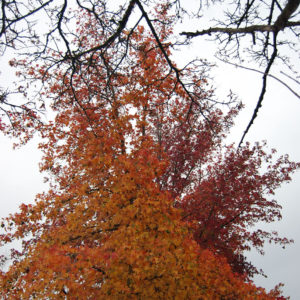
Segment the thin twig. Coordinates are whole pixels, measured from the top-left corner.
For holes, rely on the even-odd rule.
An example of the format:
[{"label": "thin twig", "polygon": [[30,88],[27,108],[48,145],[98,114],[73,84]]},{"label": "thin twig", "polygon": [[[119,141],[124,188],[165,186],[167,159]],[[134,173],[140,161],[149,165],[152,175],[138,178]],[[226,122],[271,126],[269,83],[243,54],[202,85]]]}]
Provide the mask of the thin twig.
[{"label": "thin twig", "polygon": [[253,124],[257,116],[259,110],[262,105],[262,104],[266,90],[267,78],[272,65],[277,55],[277,51],[276,42],[277,35],[278,34],[274,33],[273,42],[273,52],[265,71],[263,77],[263,83],[260,95],[256,106],[250,121],[245,131],[244,132],[242,137],[239,143],[238,148],[239,149],[246,135]]}]

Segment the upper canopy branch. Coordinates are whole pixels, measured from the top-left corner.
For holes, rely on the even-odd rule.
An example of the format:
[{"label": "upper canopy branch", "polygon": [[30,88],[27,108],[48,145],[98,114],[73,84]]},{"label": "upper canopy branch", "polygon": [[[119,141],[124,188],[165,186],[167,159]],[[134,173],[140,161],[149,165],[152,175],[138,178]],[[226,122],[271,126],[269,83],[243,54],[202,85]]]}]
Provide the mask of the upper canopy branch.
[{"label": "upper canopy branch", "polygon": [[[248,33],[253,34],[256,32],[273,32],[275,33],[288,27],[294,27],[300,25],[300,21],[292,22],[288,22],[294,12],[296,11],[300,4],[300,0],[289,0],[284,8],[273,24],[255,25],[248,26],[240,28],[239,26],[241,22],[238,21],[237,28],[227,27],[212,27],[208,29],[200,31],[190,32],[182,32],[179,34],[189,37],[194,37],[208,34],[209,35],[213,33],[226,33],[231,35],[234,34]],[[245,18],[242,16],[241,20]]]},{"label": "upper canopy branch", "polygon": [[[205,30],[192,32],[183,32],[179,33],[188,37],[194,37],[208,34],[209,36],[213,33],[225,33],[233,35],[234,34],[250,33],[253,34],[256,32],[275,32],[277,31],[277,27],[274,23],[274,25],[254,25],[246,27],[240,28],[232,28],[212,27],[210,28]],[[300,26],[300,21],[296,21],[298,22],[286,22],[284,26],[279,29],[282,30],[285,28],[290,27]]]},{"label": "upper canopy branch", "polygon": [[41,3],[41,5],[34,9],[30,10],[26,13],[22,15],[21,14],[19,15],[15,14],[15,18],[14,19],[7,16],[7,11],[11,11],[11,9],[8,5],[15,5],[17,9],[17,3],[14,1],[10,2],[3,0],[2,1],[1,7],[2,17],[1,15],[2,27],[0,33],[0,38],[3,33],[5,33],[8,28],[13,24],[21,20],[24,20],[30,16],[36,13],[50,4],[53,0],[46,1],[45,3]]},{"label": "upper canopy branch", "polygon": [[166,60],[171,70],[175,72],[176,78],[178,83],[183,89],[191,101],[191,105],[187,117],[190,113],[193,105],[194,103],[200,110],[200,112],[204,118],[208,121],[208,120],[201,107],[197,100],[193,97],[191,93],[188,89],[186,85],[182,80],[180,71],[171,60],[164,47],[152,23],[149,17],[139,0],[135,0],[144,17],[155,39],[158,46]]},{"label": "upper canopy branch", "polygon": [[78,59],[80,56],[106,48],[112,44],[120,35],[121,33],[124,29],[125,28],[131,14],[137,1],[138,0],[131,0],[124,14],[123,18],[119,21],[119,25],[115,32],[102,44],[100,45],[98,45],[85,51],[75,55],[71,58],[75,59]]},{"label": "upper canopy branch", "polygon": [[[188,38],[215,34],[215,39],[218,44],[218,56],[223,57],[228,61],[236,58],[240,62],[244,61],[244,52],[250,54],[252,60],[258,63],[260,67],[265,66],[265,70],[260,73],[264,74],[262,79],[263,83],[258,101],[249,123],[243,135],[239,145],[241,144],[257,116],[259,108],[261,107],[266,92],[267,78],[275,60],[281,60],[284,66],[288,67],[290,71],[294,72],[296,78],[297,73],[290,62],[288,57],[284,56],[279,50],[283,45],[289,45],[293,51],[298,52],[295,41],[299,37],[299,33],[295,30],[300,24],[298,8],[300,4],[300,0],[289,0],[284,3],[278,0],[260,1],[253,0],[251,1],[244,1],[238,0],[231,11],[226,11],[224,19],[218,21],[218,24],[207,29],[194,31],[184,31],[179,34]],[[252,44],[247,43],[246,48],[242,42],[243,36],[252,35]],[[277,34],[287,28],[291,29],[293,34],[290,36],[282,34],[279,38]],[[292,17],[299,20],[292,21]],[[257,32],[261,34],[256,36]],[[288,84],[283,83],[286,87]]]}]

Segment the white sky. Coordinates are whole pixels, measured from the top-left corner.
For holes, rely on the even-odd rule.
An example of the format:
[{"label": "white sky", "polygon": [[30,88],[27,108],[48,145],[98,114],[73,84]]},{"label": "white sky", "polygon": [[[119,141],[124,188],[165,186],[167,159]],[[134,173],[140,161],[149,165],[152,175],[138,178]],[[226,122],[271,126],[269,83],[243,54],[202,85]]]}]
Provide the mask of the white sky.
[{"label": "white sky", "polygon": [[[265,257],[252,252],[249,254],[249,258],[258,268],[262,268],[268,276],[267,280],[261,277],[254,278],[256,283],[268,289],[272,288],[279,282],[285,283],[284,294],[290,296],[292,300],[300,299],[299,275],[300,265],[299,255],[300,251],[300,219],[299,214],[300,206],[299,202],[300,188],[300,171],[293,176],[293,182],[282,187],[276,194],[276,198],[283,207],[283,220],[266,228],[278,230],[281,235],[295,240],[294,245],[290,245],[284,250],[275,245],[267,245]],[[270,147],[277,149],[279,154],[289,153],[292,160],[300,161],[300,100],[295,97],[283,86],[269,78],[268,88],[263,105],[255,122],[245,140],[256,141],[266,139]],[[37,140],[32,141],[26,146],[18,150],[12,150],[12,141],[0,134],[0,217],[4,217],[15,211],[22,202],[32,202],[36,193],[43,191],[47,187],[43,183],[43,177],[38,170],[38,165],[41,155],[37,150]],[[220,63],[216,70],[215,83],[218,95],[227,95],[230,88],[247,106],[237,119],[236,126],[231,136],[232,140],[238,143],[249,121],[259,95],[261,86],[261,75]],[[199,39],[195,48],[199,56],[206,57],[211,53],[211,45],[209,46]],[[0,65],[2,70],[1,85],[5,86],[7,81],[12,80],[6,63],[2,60]]]}]

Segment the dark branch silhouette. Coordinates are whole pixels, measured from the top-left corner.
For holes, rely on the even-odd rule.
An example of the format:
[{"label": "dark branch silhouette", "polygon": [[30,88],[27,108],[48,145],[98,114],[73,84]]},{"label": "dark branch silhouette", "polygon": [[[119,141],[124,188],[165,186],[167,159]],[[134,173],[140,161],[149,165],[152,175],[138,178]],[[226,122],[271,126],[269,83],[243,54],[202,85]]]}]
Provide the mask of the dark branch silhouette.
[{"label": "dark branch silhouette", "polygon": [[[2,0],[1,4],[0,17],[0,49],[4,56],[7,48],[11,48],[22,54],[32,63],[42,61],[47,63],[46,73],[58,66],[66,70],[65,79],[70,75],[71,86],[74,76],[78,75],[84,65],[94,69],[93,60],[93,55],[97,53],[102,57],[108,75],[106,88],[112,92],[111,85],[112,79],[125,62],[128,55],[127,51],[139,23],[143,19],[154,38],[160,50],[171,70],[176,76],[178,84],[182,87],[190,101],[190,112],[194,105],[198,106],[203,117],[209,122],[209,112],[206,111],[207,103],[200,103],[193,93],[193,86],[185,81],[185,73],[171,58],[159,34],[154,27],[156,23],[166,22],[158,15],[154,16],[153,6],[165,5],[166,11],[174,15],[173,24],[175,19],[184,22],[186,14],[200,20],[201,14],[205,16],[206,3],[213,7],[218,1],[207,2],[199,0],[199,12],[189,11],[182,1],[178,0],[165,4],[158,0],[152,3],[148,0],[132,0],[124,3],[118,8],[109,7],[109,1],[77,0],[72,3],[72,12],[68,0],[61,1],[55,0],[42,1],[38,0]],[[250,61],[264,67],[261,92],[255,110],[241,141],[241,143],[254,122],[267,90],[267,77],[279,78],[269,73],[275,61],[289,68],[291,74],[285,74],[286,78],[296,80],[297,72],[293,70],[293,65],[290,61],[290,57],[281,55],[281,48],[287,46],[298,54],[298,46],[300,22],[299,6],[300,0],[270,0],[266,1],[250,0],[239,0],[225,6],[226,12],[223,19],[215,20],[214,26],[194,31],[183,31],[178,36],[174,35],[174,46],[185,46],[196,37],[205,36],[211,36],[217,43],[220,57],[233,64],[233,59],[243,61],[245,53],[250,57]],[[100,42],[89,47],[83,42],[74,43],[78,36],[72,23],[76,9],[86,13],[94,20],[98,31],[102,33],[103,37]],[[10,112],[9,105],[11,101],[6,96],[5,107],[0,103],[0,117],[6,118]],[[24,105],[19,105],[19,110],[27,111],[38,112],[29,99],[30,107],[25,100]],[[209,66],[209,63],[200,63],[198,71],[199,78]],[[106,56],[113,52],[117,53],[114,62],[106,60]],[[292,90],[286,82],[278,80],[298,97],[298,93]],[[249,39],[245,47],[244,39],[250,36],[253,42],[249,45]],[[74,89],[74,102],[83,107],[76,98],[76,92]],[[206,100],[211,101],[211,105],[218,103],[208,96]],[[186,37],[186,41],[182,42],[180,36]],[[57,56],[51,56],[49,52],[55,52]],[[50,25],[45,26],[45,17]],[[15,109],[12,104],[11,110]]]},{"label": "dark branch silhouette", "polygon": [[[244,8],[242,8],[242,1],[237,1],[236,8],[233,13],[227,13],[227,21],[221,20],[219,22],[221,26],[214,26],[207,29],[194,31],[184,31],[179,34],[190,39],[197,37],[208,35],[208,36],[215,35],[215,38],[220,45],[220,50],[219,54],[225,60],[234,65],[238,65],[232,62],[229,62],[229,58],[237,58],[242,62],[244,55],[242,55],[241,42],[244,37],[250,35],[252,36],[252,48],[247,50],[246,53],[251,54],[254,61],[259,61],[260,65],[267,65],[263,74],[261,92],[252,116],[239,144],[240,147],[258,114],[258,111],[262,104],[267,88],[267,76],[272,77],[279,81],[293,92],[293,94],[299,98],[299,95],[295,92],[285,83],[273,76],[269,74],[274,61],[280,59],[291,69],[293,68],[289,63],[288,59],[280,56],[278,48],[283,45],[289,45],[293,48],[294,41],[279,40],[278,36],[279,32],[282,32],[287,29],[291,30],[298,40],[299,36],[294,30],[300,26],[300,20],[293,21],[292,18],[299,17],[299,13],[295,13],[299,7],[300,0],[290,0],[286,2],[284,8],[280,5],[279,1],[270,1],[268,15],[267,17],[260,16],[261,11],[259,9],[261,4],[254,0],[252,1],[247,1]],[[277,8],[280,12],[276,19],[276,13]],[[271,34],[274,37],[272,42],[270,42]],[[252,24],[256,22],[261,24]],[[224,45],[222,49],[221,44]],[[242,26],[244,24],[247,26]]]}]

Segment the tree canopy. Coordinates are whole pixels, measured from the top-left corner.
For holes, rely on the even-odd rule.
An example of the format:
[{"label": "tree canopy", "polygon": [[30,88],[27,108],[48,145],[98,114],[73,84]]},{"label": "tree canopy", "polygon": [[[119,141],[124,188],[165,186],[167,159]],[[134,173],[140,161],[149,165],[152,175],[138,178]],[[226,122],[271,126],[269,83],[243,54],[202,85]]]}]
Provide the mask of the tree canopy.
[{"label": "tree canopy", "polygon": [[[207,83],[207,63],[202,60],[194,60],[181,70],[170,58],[176,42],[172,39],[175,19],[184,12],[179,1],[158,3],[151,14],[145,11],[147,2],[132,1],[112,10],[105,1],[76,1],[80,10],[68,12],[68,1],[57,7],[55,1],[25,3],[22,11],[15,10],[22,2],[2,2],[2,33],[6,38],[6,46],[16,46],[28,40],[34,46],[31,56],[17,57],[9,61],[23,81],[17,89],[28,102],[22,105],[14,104],[4,92],[1,102],[2,117],[1,130],[26,142],[37,132],[42,139],[40,147],[44,154],[40,170],[48,173],[49,191],[37,196],[34,204],[21,206],[20,211],[2,220],[1,246],[7,246],[15,240],[22,240],[22,250],[12,249],[10,257],[2,257],[3,263],[10,262],[10,268],[2,270],[0,278],[0,295],[6,299],[51,298],[66,299],[281,299],[277,288],[268,293],[251,282],[251,276],[261,272],[245,259],[245,251],[255,246],[262,254],[265,241],[275,242],[283,246],[293,241],[252,226],[260,222],[272,222],[281,218],[281,206],[271,197],[280,185],[291,180],[290,176],[300,165],[290,161],[287,155],[276,158],[276,150],[268,151],[263,143],[236,146],[226,144],[225,140],[242,105],[231,98],[225,101],[217,101]],[[52,29],[47,31],[44,39],[34,33],[30,18],[40,11],[50,16]],[[45,110],[53,113],[53,121],[46,122],[41,113]],[[28,31],[17,31],[22,21],[28,25]]]}]

